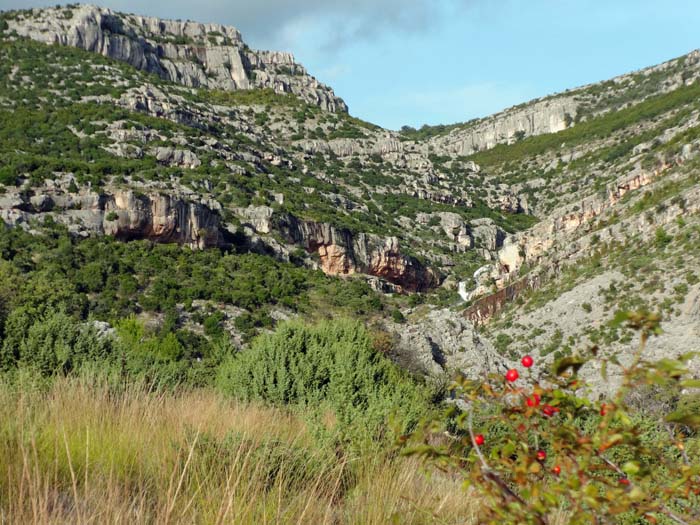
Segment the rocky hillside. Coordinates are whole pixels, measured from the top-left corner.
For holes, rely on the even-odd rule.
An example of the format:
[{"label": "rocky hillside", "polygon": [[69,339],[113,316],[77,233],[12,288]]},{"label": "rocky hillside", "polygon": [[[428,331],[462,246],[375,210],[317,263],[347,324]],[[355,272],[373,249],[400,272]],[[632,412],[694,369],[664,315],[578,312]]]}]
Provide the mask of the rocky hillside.
[{"label": "rocky hillside", "polygon": [[[433,374],[458,369],[475,376],[502,367],[523,348],[551,359],[601,342],[624,356],[631,344],[629,334],[609,323],[618,308],[660,309],[666,318],[667,334],[654,342],[658,354],[693,350],[700,331],[698,176],[700,144],[700,54],[696,52],[655,67],[524,104],[471,123],[392,132],[350,116],[344,103],[284,53],[250,50],[235,28],[141,17],[89,6],[3,12],[0,16],[0,216],[14,231],[45,238],[48,256],[18,263],[41,273],[54,255],[53,234],[79,249],[84,243],[126,241],[184,245],[202,252],[183,251],[181,264],[168,251],[120,292],[118,303],[103,304],[91,295],[114,287],[106,267],[94,286],[75,285],[101,321],[132,313],[208,337],[205,320],[227,331],[242,345],[250,334],[286,317],[358,315],[376,328],[383,350],[410,369]],[[179,287],[156,268],[193,268],[196,260],[219,286],[235,288],[232,296],[203,285],[197,295],[165,291]],[[239,289],[235,279],[259,279],[275,290]],[[7,240],[6,258],[25,242],[21,236]],[[204,275],[188,270],[178,279],[199,284]],[[253,257],[265,270],[254,269],[240,257]],[[99,264],[85,255],[84,264]]]},{"label": "rocky hillside", "polygon": [[187,86],[229,90],[270,88],[277,93],[292,93],[310,103],[332,112],[347,112],[347,106],[332,90],[309,75],[290,53],[251,50],[244,42],[239,31],[232,27],[214,24],[168,20],[116,13],[111,10],[88,5],[74,5],[61,8],[25,11],[5,18],[9,31],[44,43],[72,46],[125,62],[138,69],[155,74],[166,80]]}]

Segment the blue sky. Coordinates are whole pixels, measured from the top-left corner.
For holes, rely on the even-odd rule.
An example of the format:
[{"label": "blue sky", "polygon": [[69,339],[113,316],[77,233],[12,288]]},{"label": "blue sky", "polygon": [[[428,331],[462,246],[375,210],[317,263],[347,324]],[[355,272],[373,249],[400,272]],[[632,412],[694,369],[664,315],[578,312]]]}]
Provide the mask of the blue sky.
[{"label": "blue sky", "polygon": [[[450,123],[482,116],[530,99],[596,81],[667,60],[700,47],[700,3],[696,0],[350,0],[263,0],[248,1],[214,0],[181,0],[142,2],[135,0],[103,0],[98,4],[120,10],[163,17],[225,23],[237,26],[253,48],[291,50],[310,72],[331,86],[349,103],[351,114],[395,130],[402,125]],[[43,3],[23,0],[0,0],[0,9],[39,6]]]}]

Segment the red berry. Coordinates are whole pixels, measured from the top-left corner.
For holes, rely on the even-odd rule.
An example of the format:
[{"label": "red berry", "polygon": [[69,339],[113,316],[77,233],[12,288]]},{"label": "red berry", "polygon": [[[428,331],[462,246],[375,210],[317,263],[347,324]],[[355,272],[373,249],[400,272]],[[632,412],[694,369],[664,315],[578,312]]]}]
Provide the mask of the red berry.
[{"label": "red berry", "polygon": [[543,450],[539,450],[538,452],[537,450],[536,456],[538,460],[539,461],[544,461],[546,458],[546,452]]},{"label": "red berry", "polygon": [[559,412],[559,409],[550,405],[545,405],[543,408],[543,412],[545,416],[550,417],[554,415],[555,413]]},{"label": "red berry", "polygon": [[561,471],[561,470],[560,466],[557,465],[553,467],[552,471],[556,476],[560,475]]},{"label": "red berry", "polygon": [[541,399],[539,395],[535,393],[531,396],[527,398],[526,402],[527,406],[531,407],[535,407],[539,406]]},{"label": "red berry", "polygon": [[607,406],[606,404],[602,404],[600,410],[600,414],[601,416],[605,416],[607,413]]},{"label": "red berry", "polygon": [[511,369],[506,373],[505,377],[507,381],[512,382],[516,381],[519,377],[519,372],[515,369]]},{"label": "red berry", "polygon": [[477,434],[474,438],[476,445],[481,446],[485,443],[485,439],[483,435],[481,434]]},{"label": "red berry", "polygon": [[629,479],[625,477],[621,477],[619,480],[619,483],[626,486],[630,485],[630,483]]},{"label": "red berry", "polygon": [[533,358],[529,355],[527,355],[522,358],[521,362],[524,367],[528,368],[532,366],[534,362]]}]

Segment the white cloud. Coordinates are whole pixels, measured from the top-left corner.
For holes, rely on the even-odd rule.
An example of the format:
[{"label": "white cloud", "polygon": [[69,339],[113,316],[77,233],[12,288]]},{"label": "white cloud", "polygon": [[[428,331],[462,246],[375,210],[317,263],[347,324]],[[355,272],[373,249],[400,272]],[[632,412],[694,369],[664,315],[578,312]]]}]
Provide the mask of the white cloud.
[{"label": "white cloud", "polygon": [[[118,10],[167,18],[190,19],[205,22],[223,23],[235,26],[243,32],[245,38],[262,47],[277,47],[281,44],[293,44],[311,31],[323,39],[318,43],[326,50],[336,49],[354,41],[372,39],[387,31],[424,31],[434,25],[446,7],[464,5],[471,0],[202,0],[194,3],[189,0],[158,0],[146,3],[136,0],[98,0],[98,4]],[[52,5],[50,0],[0,0],[0,10],[7,9],[37,7],[43,5]]]}]

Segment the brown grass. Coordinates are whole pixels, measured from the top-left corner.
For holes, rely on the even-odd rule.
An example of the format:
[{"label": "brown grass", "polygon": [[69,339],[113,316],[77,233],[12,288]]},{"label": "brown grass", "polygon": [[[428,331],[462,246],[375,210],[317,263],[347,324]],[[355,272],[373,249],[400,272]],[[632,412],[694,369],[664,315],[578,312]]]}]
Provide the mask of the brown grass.
[{"label": "brown grass", "polygon": [[62,379],[45,388],[18,387],[0,383],[0,523],[131,523],[228,523],[261,525],[270,523],[337,524],[374,524],[473,523],[477,506],[456,480],[441,475],[425,476],[416,460],[373,455],[349,458],[320,443],[302,417],[287,411],[254,404],[239,404],[206,390],[174,394],[153,394],[136,386],[121,391],[75,379]]}]

